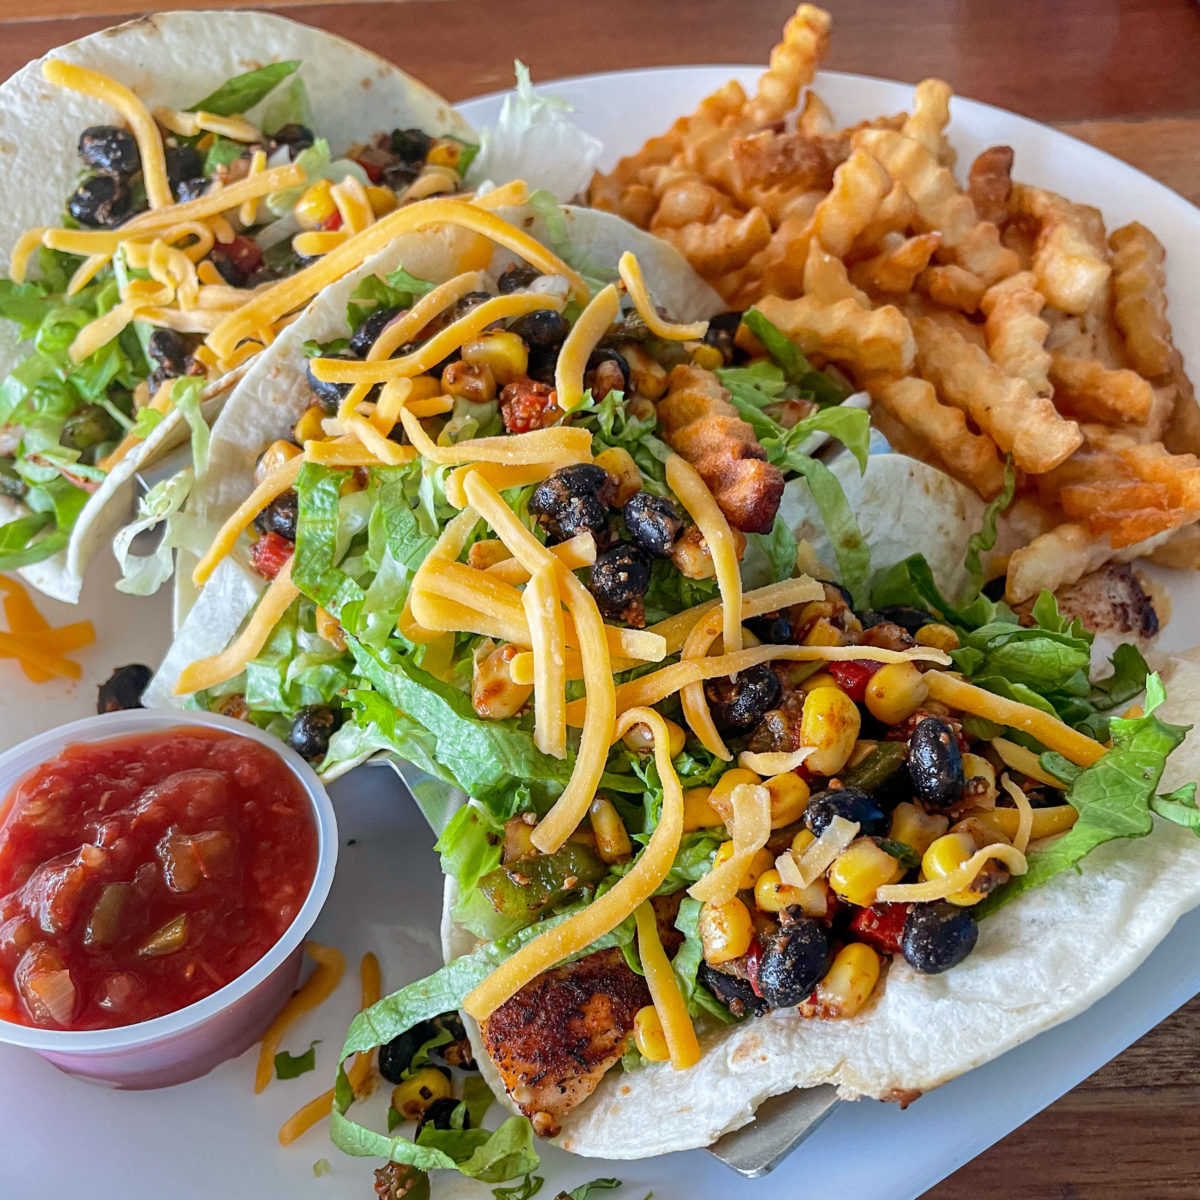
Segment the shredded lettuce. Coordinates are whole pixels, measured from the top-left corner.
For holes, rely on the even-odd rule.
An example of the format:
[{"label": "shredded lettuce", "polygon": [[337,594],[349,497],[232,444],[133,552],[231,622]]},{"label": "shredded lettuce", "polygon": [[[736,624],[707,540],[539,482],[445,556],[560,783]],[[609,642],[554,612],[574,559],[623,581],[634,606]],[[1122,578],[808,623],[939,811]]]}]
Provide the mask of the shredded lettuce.
[{"label": "shredded lettuce", "polygon": [[312,108],[303,78],[298,74],[293,74],[285,85],[272,92],[261,114],[261,126],[266,133],[273,134],[286,125],[290,124],[311,127],[313,123]]},{"label": "shredded lettuce", "polygon": [[274,1066],[276,1077],[280,1080],[289,1080],[315,1070],[315,1047],[320,1040],[313,1040],[306,1051],[298,1055],[293,1055],[286,1051],[281,1051],[274,1056]]},{"label": "shredded lettuce", "polygon": [[317,138],[312,145],[299,153],[294,161],[305,170],[305,182],[269,194],[266,199],[266,208],[279,219],[290,215],[303,191],[314,182],[324,179],[339,182],[348,175],[352,176],[365,186],[370,182],[365,171],[359,164],[348,159],[332,160],[328,143],[325,139]]},{"label": "shredded lettuce", "polygon": [[762,344],[772,361],[782,370],[787,383],[798,389],[801,395],[812,400],[822,407],[840,404],[848,393],[837,381],[827,374],[812,367],[800,349],[759,310],[751,307],[743,316],[742,321]]},{"label": "shredded lettuce", "polygon": [[970,537],[964,564],[975,592],[981,589],[984,582],[984,570],[981,556],[994,548],[998,534],[997,523],[1000,516],[1012,502],[1015,493],[1016,473],[1010,454],[1006,461],[1003,487],[1000,493],[988,503],[982,516],[980,528]]},{"label": "shredded lettuce", "polygon": [[1072,829],[1045,848],[1030,853],[1027,874],[1016,877],[982,903],[976,911],[979,916],[990,915],[1026,891],[1077,865],[1095,848],[1114,839],[1145,837],[1153,831],[1153,813],[1200,833],[1200,815],[1195,802],[1196,785],[1192,783],[1166,797],[1155,796],[1168,755],[1181,743],[1191,727],[1166,723],[1153,714],[1166,697],[1160,677],[1151,674],[1146,683],[1145,715],[1134,718],[1113,718],[1108,722],[1113,742],[1108,752],[1093,765],[1074,774],[1064,798],[1081,814]]},{"label": "shredded lettuce", "polygon": [[[180,544],[177,519],[193,487],[194,473],[188,468],[154,486],[139,501],[135,519],[117,532],[113,539],[112,548],[122,574],[115,587],[123,593],[142,596],[154,594],[171,577],[174,567],[173,549]],[[165,527],[154,550],[148,554],[135,554],[132,548],[134,539],[165,523]]]},{"label": "shredded lettuce", "polygon": [[357,329],[368,316],[378,308],[410,308],[417,298],[429,292],[435,285],[431,282],[415,277],[401,267],[386,276],[368,275],[353,292],[347,306],[348,324],[352,330]]},{"label": "shredded lettuce", "polygon": [[211,93],[186,110],[190,112],[202,111],[224,116],[246,113],[267,97],[277,85],[297,71],[301,60],[287,60],[270,64],[230,78]]},{"label": "shredded lettuce", "polygon": [[474,187],[488,180],[499,184],[516,179],[525,179],[532,188],[548,190],[560,203],[570,201],[586,190],[603,152],[603,144],[570,121],[571,106],[562,98],[541,96],[533,89],[528,68],[518,60],[514,65],[517,90],[505,99],[494,129],[482,131],[479,151],[467,173],[466,182]]}]

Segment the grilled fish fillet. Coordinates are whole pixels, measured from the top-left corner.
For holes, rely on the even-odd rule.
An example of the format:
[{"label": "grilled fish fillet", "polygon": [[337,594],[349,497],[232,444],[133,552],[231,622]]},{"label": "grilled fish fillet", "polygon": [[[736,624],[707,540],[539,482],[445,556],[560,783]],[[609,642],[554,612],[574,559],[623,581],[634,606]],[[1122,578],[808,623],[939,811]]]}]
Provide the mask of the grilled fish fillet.
[{"label": "grilled fish fillet", "polygon": [[509,1097],[532,1122],[538,1135],[550,1138],[559,1132],[561,1118],[591,1094],[607,1070],[617,1063],[627,1049],[637,1010],[652,1002],[645,981],[629,968],[619,948],[597,952],[539,975],[491,1014],[481,1026],[484,1045],[502,1078]]},{"label": "grilled fish fillet", "polygon": [[678,365],[670,373],[667,392],[656,406],[663,439],[698,471],[732,526],[743,532],[768,533],[772,528],[784,487],[783,474],[769,461],[751,426],[739,417],[726,390],[711,372],[691,365]]}]

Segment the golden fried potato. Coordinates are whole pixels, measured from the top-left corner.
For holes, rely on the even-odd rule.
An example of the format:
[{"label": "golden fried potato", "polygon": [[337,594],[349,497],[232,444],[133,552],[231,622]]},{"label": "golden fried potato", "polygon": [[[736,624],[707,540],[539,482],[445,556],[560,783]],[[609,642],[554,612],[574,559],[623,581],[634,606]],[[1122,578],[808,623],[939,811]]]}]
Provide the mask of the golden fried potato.
[{"label": "golden fried potato", "polygon": [[1001,227],[1009,216],[1009,201],[1013,185],[1011,175],[1014,158],[1013,148],[1006,146],[994,146],[980,153],[972,163],[969,173],[967,192],[973,203],[980,219]]},{"label": "golden fried potato", "polygon": [[1080,418],[1113,424],[1128,423],[1141,424],[1149,419],[1154,402],[1152,386],[1134,371],[1108,369],[1095,360],[1069,357],[1060,353],[1051,355],[1050,377],[1056,402]]},{"label": "golden fried potato", "polygon": [[783,185],[790,191],[828,191],[832,184],[833,168],[822,141],[799,133],[764,130],[732,139],[729,145],[733,167],[734,197],[744,203],[746,190]]},{"label": "golden fried potato", "polygon": [[678,229],[691,224],[712,222],[723,215],[736,215],[735,205],[725,194],[695,176],[687,175],[666,186],[661,192],[657,204],[657,208],[648,224],[652,232],[658,232],[662,229]]},{"label": "golden fried potato", "polygon": [[880,203],[873,217],[859,234],[851,251],[851,257],[860,258],[876,254],[890,234],[906,234],[916,216],[916,206],[906,189],[900,183],[894,183],[888,193]]},{"label": "golden fried potato", "polygon": [[1096,210],[1072,203],[1049,191],[1019,184],[1013,187],[1011,204],[1014,212],[1039,223],[1032,265],[1040,290],[1048,302],[1066,313],[1077,314],[1087,311],[1103,296],[1111,272],[1103,236],[1103,225]]},{"label": "golden fried potato", "polygon": [[981,307],[986,317],[985,329],[989,354],[994,362],[1011,377],[1023,379],[1036,397],[1050,397],[1053,389],[1048,376],[1051,356],[1044,346],[1050,326],[1040,316],[1045,303],[1031,272],[1021,272],[993,285],[982,297]]},{"label": "golden fried potato", "polygon": [[944,135],[944,131],[949,122],[949,104],[952,94],[950,84],[935,78],[927,78],[917,85],[914,94],[913,112],[906,120],[901,130],[904,135],[919,143],[944,165],[953,166],[954,156]]},{"label": "golden fried potato", "polygon": [[871,308],[870,298],[850,281],[844,264],[839,258],[827,253],[815,239],[810,243],[803,276],[803,293],[825,304],[829,304],[849,298],[864,308]]},{"label": "golden fried potato", "polygon": [[971,432],[963,413],[958,408],[940,403],[932,384],[922,379],[909,377],[901,379],[868,378],[864,383],[874,399],[905,429],[913,433],[919,446],[926,447],[936,464],[987,499],[994,497],[1003,487],[1004,464],[994,442],[986,435]]},{"label": "golden fried potato", "polygon": [[1147,560],[1161,566],[1183,569],[1200,569],[1200,525],[1194,523],[1182,527],[1171,533],[1169,537],[1154,549],[1145,555]]},{"label": "golden fried potato", "polygon": [[806,93],[797,118],[797,130],[808,138],[824,138],[833,135],[836,130],[836,123],[830,110],[823,100],[810,88]]},{"label": "golden fried potato", "polygon": [[940,396],[968,413],[977,426],[994,440],[1001,450],[1012,454],[1017,468],[1036,474],[1057,466],[1082,444],[1083,436],[1077,424],[1061,417],[1049,400],[1035,396],[1024,381],[1007,376],[989,357],[987,353],[941,322],[921,316],[913,321],[919,373],[935,385]]},{"label": "golden fried potato", "polygon": [[903,184],[917,206],[915,225],[921,232],[940,231],[943,239],[942,246],[959,265],[975,273],[988,285],[1015,272],[1018,264],[1015,254],[1001,245],[997,228],[990,223],[980,221],[970,198],[960,190],[952,174],[921,144],[900,134],[885,130],[863,130],[854,136],[854,145],[870,153],[882,163],[894,180]]},{"label": "golden fried potato", "polygon": [[969,314],[977,311],[987,287],[977,275],[956,264],[942,264],[928,267],[918,278],[918,286],[935,302],[943,306]]},{"label": "golden fried potato", "polygon": [[892,182],[885,168],[867,152],[856,149],[835,171],[831,191],[818,206],[813,217],[813,235],[829,253],[842,257],[848,254],[856,238],[873,218],[881,203],[892,187]]},{"label": "golden fried potato", "polygon": [[828,13],[814,5],[802,4],[785,25],[782,41],[771,52],[769,69],[760,79],[757,94],[745,107],[745,119],[754,126],[762,126],[783,120],[796,105],[801,91],[812,82],[819,64],[827,52],[831,19]]},{"label": "golden fried potato", "polygon": [[802,352],[842,364],[857,376],[878,373],[900,376],[911,372],[915,349],[911,327],[900,310],[891,305],[872,310],[863,309],[855,300],[849,298],[826,306],[811,296],[789,301],[775,296],[765,296],[757,305],[765,316],[799,346]]},{"label": "golden fried potato", "polygon": [[673,229],[666,228],[656,231],[677,248],[699,274],[708,277],[721,276],[745,265],[754,254],[771,242],[771,228],[766,216],[758,209],[742,215],[725,214],[709,222],[697,222]]},{"label": "golden fried potato", "polygon": [[1115,231],[1107,240],[1112,256],[1113,312],[1132,366],[1144,376],[1152,377],[1164,374],[1169,370],[1173,345],[1170,325],[1166,313],[1164,250],[1157,238],[1143,224],[1133,222]]},{"label": "golden fried potato", "polygon": [[906,238],[899,232],[885,235],[881,252],[873,258],[854,264],[850,271],[851,277],[856,284],[871,291],[901,295],[912,291],[920,274],[928,265],[941,242],[941,234],[934,232]]}]

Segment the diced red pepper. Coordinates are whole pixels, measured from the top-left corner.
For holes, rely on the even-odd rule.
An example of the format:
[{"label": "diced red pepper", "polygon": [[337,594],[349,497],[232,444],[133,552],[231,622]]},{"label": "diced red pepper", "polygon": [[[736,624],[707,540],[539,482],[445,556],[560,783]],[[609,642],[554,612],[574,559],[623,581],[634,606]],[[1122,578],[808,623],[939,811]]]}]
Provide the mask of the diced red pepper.
[{"label": "diced red pepper", "polygon": [[874,661],[860,660],[847,660],[827,663],[827,669],[843,692],[856,703],[862,703],[865,699],[866,688],[871,678],[883,664]]},{"label": "diced red pepper", "polygon": [[748,980],[755,995],[762,998],[758,983],[758,973],[761,956],[762,948],[758,938],[754,936],[746,953],[745,958]]},{"label": "diced red pepper", "polygon": [[880,903],[859,911],[850,922],[850,928],[861,941],[882,953],[895,954],[900,952],[901,937],[910,906],[903,903]]},{"label": "diced red pepper", "polygon": [[340,210],[336,210],[322,222],[320,228],[325,231],[335,231],[341,229],[343,224],[343,218]]},{"label": "diced red pepper", "polygon": [[557,404],[557,392],[549,385],[535,381],[525,376],[520,376],[502,388],[500,397],[502,417],[508,432],[518,434],[554,425],[563,415]]},{"label": "diced red pepper", "polygon": [[295,548],[294,544],[272,530],[260,536],[251,549],[251,559],[254,569],[265,578],[273,580],[294,552]]},{"label": "diced red pepper", "polygon": [[352,160],[362,167],[368,177],[371,184],[379,184],[383,179],[383,169],[381,165],[363,157],[359,157]]},{"label": "diced red pepper", "polygon": [[219,249],[223,254],[242,274],[249,276],[259,269],[263,261],[263,255],[259,246],[250,238],[237,234],[230,243],[219,245]]}]

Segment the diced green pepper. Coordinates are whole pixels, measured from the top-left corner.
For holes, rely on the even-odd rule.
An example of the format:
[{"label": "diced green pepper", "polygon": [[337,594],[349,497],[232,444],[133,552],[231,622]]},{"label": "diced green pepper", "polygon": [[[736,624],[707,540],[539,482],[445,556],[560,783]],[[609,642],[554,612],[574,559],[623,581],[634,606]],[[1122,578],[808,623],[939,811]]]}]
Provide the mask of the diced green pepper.
[{"label": "diced green pepper", "polygon": [[176,952],[187,943],[191,931],[187,914],[181,914],[162,926],[139,948],[138,954],[148,957],[161,956]]},{"label": "diced green pepper", "polygon": [[607,872],[607,867],[593,851],[578,843],[569,843],[553,854],[525,856],[487,874],[479,882],[480,889],[497,912],[508,919],[526,924],[534,920],[547,909],[559,903],[578,890],[597,884]]},{"label": "diced green pepper", "polygon": [[121,923],[125,908],[132,895],[132,886],[127,883],[111,883],[104,885],[88,919],[83,940],[86,946],[109,946],[117,940],[121,929]]},{"label": "diced green pepper", "polygon": [[871,795],[901,769],[906,759],[906,746],[900,742],[880,742],[863,760],[854,767],[842,772],[839,777],[845,786],[857,788]]}]

